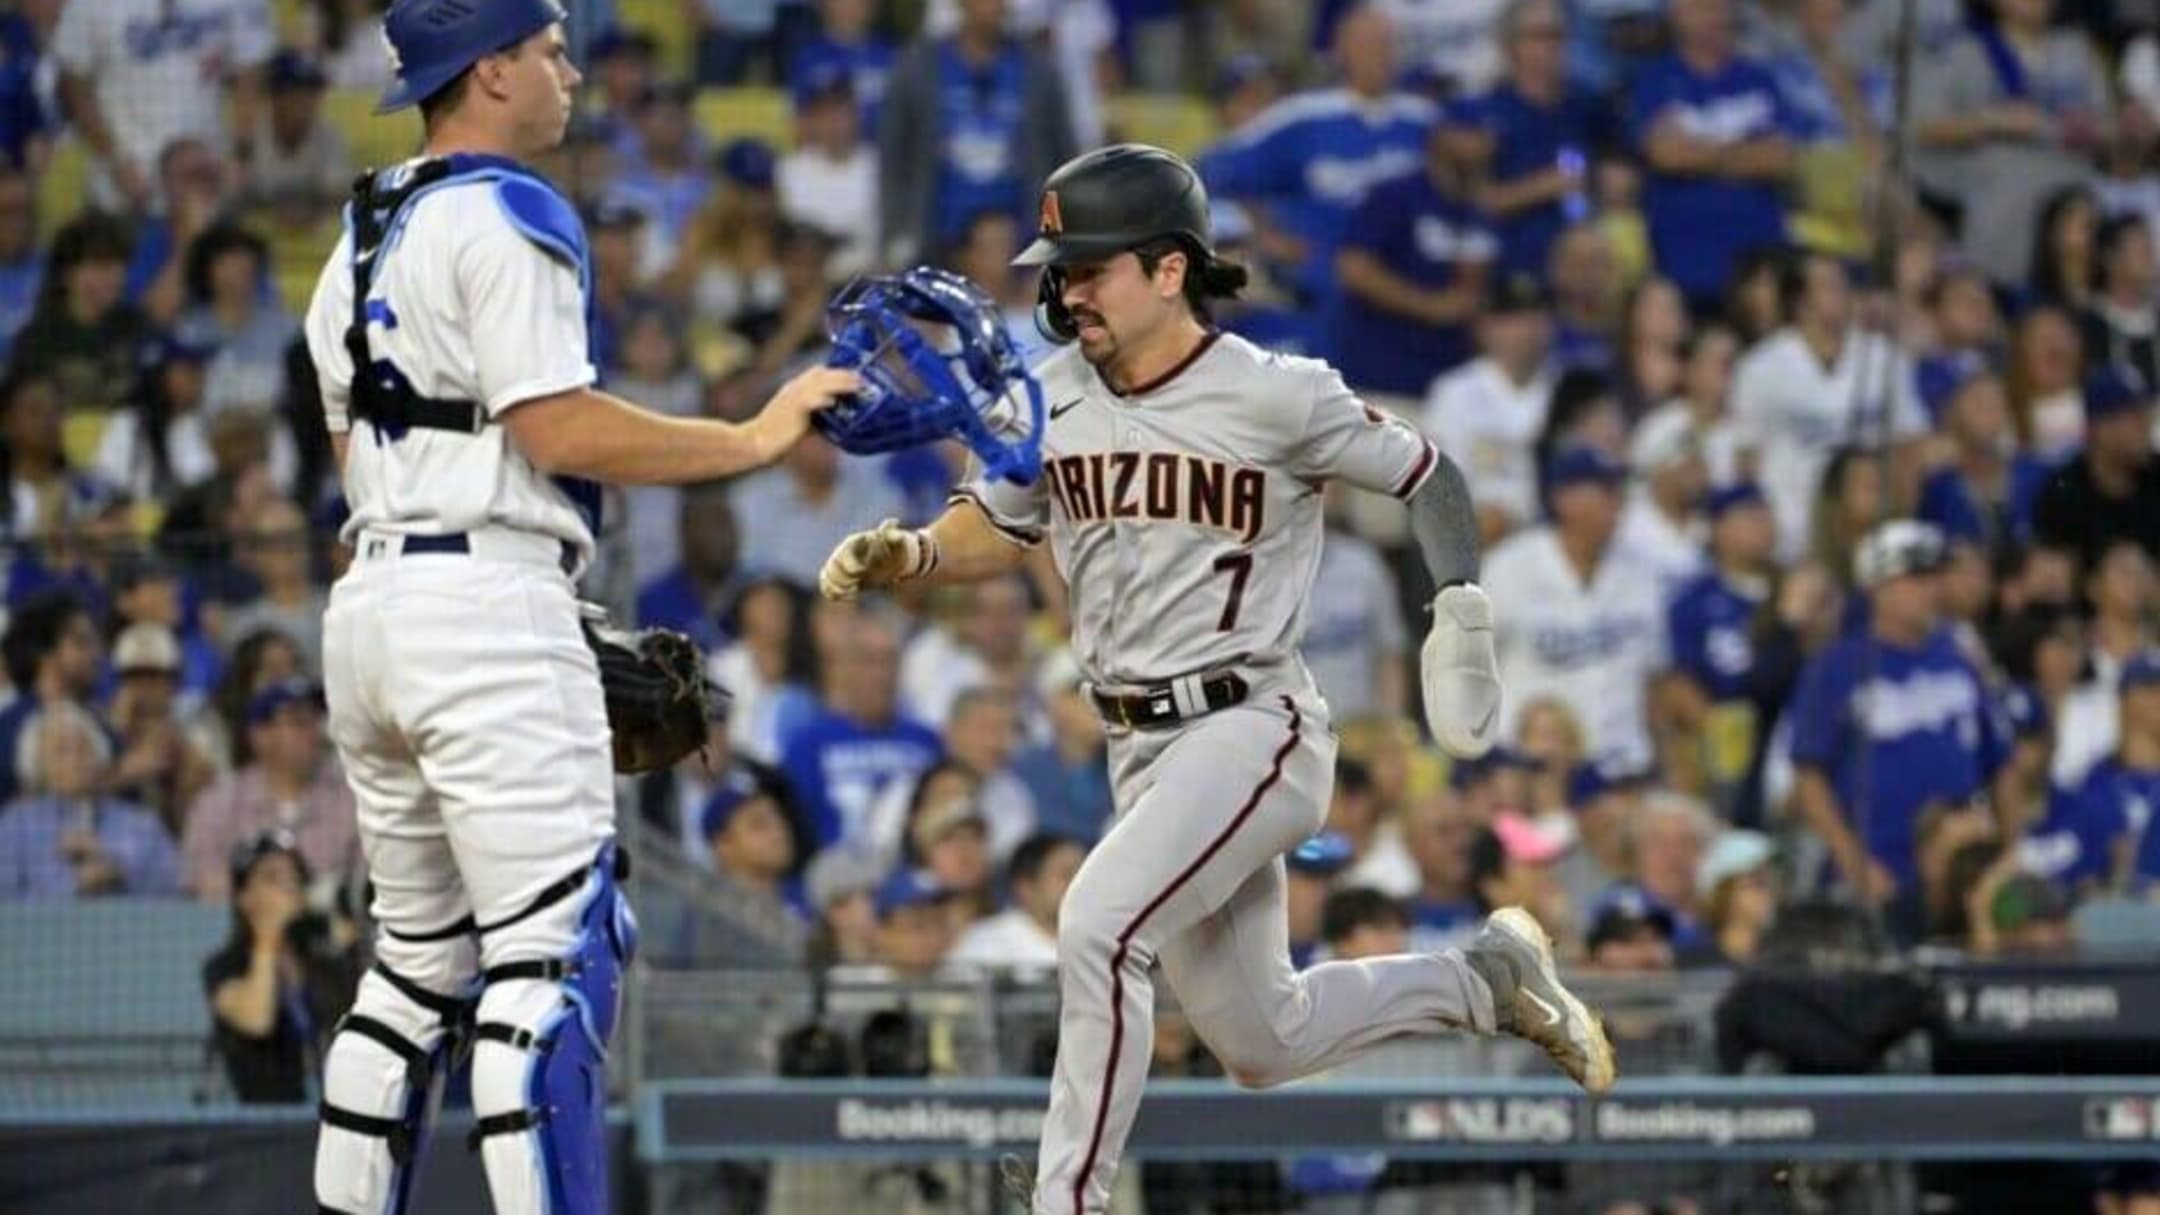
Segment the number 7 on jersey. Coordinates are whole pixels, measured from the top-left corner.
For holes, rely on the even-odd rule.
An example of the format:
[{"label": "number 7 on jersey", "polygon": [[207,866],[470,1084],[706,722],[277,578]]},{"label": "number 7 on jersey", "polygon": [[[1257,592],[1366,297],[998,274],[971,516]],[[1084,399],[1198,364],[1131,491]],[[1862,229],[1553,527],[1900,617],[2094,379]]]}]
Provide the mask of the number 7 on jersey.
[{"label": "number 7 on jersey", "polygon": [[1226,602],[1219,620],[1218,631],[1228,632],[1235,628],[1254,559],[1251,551],[1225,553],[1213,562],[1215,572],[1230,572],[1230,585]]}]

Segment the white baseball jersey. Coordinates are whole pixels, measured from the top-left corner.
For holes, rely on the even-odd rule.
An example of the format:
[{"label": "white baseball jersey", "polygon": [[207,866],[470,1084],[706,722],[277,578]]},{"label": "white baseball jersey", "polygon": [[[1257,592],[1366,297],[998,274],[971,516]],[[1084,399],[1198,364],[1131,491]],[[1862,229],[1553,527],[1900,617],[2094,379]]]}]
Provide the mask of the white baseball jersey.
[{"label": "white baseball jersey", "polygon": [[1459,466],[1476,503],[1482,508],[1501,507],[1520,525],[1540,518],[1535,442],[1545,423],[1555,379],[1545,370],[1526,383],[1518,384],[1490,357],[1481,357],[1435,380],[1425,406],[1423,428]]},{"label": "white baseball jersey", "polygon": [[1453,84],[1455,93],[1468,96],[1482,92],[1497,82],[1504,68],[1500,26],[1508,0],[1376,0],[1375,7],[1391,19],[1401,64],[1410,69],[1428,68]]},{"label": "white baseball jersey", "polygon": [[[387,240],[369,287],[369,354],[395,364],[421,396],[476,401],[495,419],[522,402],[584,387],[597,379],[588,355],[585,301],[579,270],[524,235],[504,213],[492,182],[454,181],[423,193],[407,207],[404,225]],[[390,441],[369,425],[351,433],[344,479],[352,513],[343,533],[348,542],[363,529],[432,534],[499,526],[556,537],[576,546],[583,566],[594,549],[590,525],[565,488],[518,453],[501,425],[488,425],[475,435],[416,428]],[[335,435],[352,431],[348,408],[352,366],[342,338],[352,318],[351,237],[348,232],[321,274],[306,320],[307,339],[322,387],[328,428]]]},{"label": "white baseball jersey", "polygon": [[976,501],[1006,536],[1030,545],[1049,535],[1057,565],[1071,587],[1075,656],[1088,680],[1109,684],[1146,684],[1225,666],[1293,663],[1324,538],[1320,485],[1329,477],[1406,499],[1420,487],[1438,459],[1437,449],[1414,428],[1362,403],[1324,362],[1266,351],[1234,335],[1213,335],[1182,365],[1157,382],[1124,394],[1113,391],[1073,347],[1055,353],[1037,369],[1048,409],[1042,478],[1027,488],[973,474],[955,495]]},{"label": "white baseball jersey", "polygon": [[159,154],[170,142],[195,137],[222,151],[226,144],[223,82],[233,74],[265,62],[274,50],[274,25],[267,0],[74,0],[63,7],[53,35],[52,53],[63,71],[90,79],[106,123],[123,155],[154,182]]},{"label": "white baseball jersey", "polygon": [[1308,620],[1301,651],[1332,716],[1344,721],[1376,710],[1374,675],[1383,661],[1399,662],[1408,642],[1397,585],[1377,547],[1361,537],[1340,530],[1327,534],[1315,583],[1308,601]]},{"label": "white baseball jersey", "polygon": [[1788,327],[1763,339],[1743,355],[1735,369],[1731,402],[1739,444],[1755,451],[1758,476],[1778,522],[1781,555],[1790,561],[1805,552],[1810,515],[1823,471],[1839,446],[1873,444],[1881,438],[1886,399],[1892,440],[1910,437],[1928,429],[1909,359],[1880,335],[1851,330],[1835,365],[1825,367],[1797,331]]},{"label": "white baseball jersey", "polygon": [[1654,577],[1667,604],[1686,583],[1702,572],[1707,563],[1703,532],[1707,530],[1699,518],[1678,524],[1659,508],[1644,489],[1638,488],[1630,496],[1621,515],[1615,542],[1618,547],[1639,559]]},{"label": "white baseball jersey", "polygon": [[1496,649],[1504,688],[1502,734],[1512,735],[1524,706],[1541,697],[1556,697],[1572,710],[1582,725],[1591,756],[1640,763],[1652,758],[1646,718],[1648,681],[1668,664],[1665,616],[1658,582],[1644,564],[1616,545],[1610,546],[1587,585],[1578,578],[1550,525],[1519,532],[1494,549],[1483,565],[1483,584],[1499,608],[1495,614]]}]

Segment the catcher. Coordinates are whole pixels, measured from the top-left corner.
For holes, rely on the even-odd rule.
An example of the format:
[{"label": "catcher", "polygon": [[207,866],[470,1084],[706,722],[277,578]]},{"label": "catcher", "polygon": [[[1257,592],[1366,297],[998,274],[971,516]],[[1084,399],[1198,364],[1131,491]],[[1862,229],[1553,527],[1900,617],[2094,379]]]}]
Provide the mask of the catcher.
[{"label": "catcher", "polygon": [[579,74],[567,59],[556,0],[395,0],[385,19],[397,74],[382,107],[420,106],[426,137],[421,157],[361,179],[309,310],[305,329],[352,515],[343,532],[356,558],[332,591],[324,626],[329,729],[355,793],[379,928],[377,959],[326,1052],[315,1186],[320,1211],[364,1215],[406,1211],[455,1026],[471,1024],[474,1131],[496,1210],[507,1215],[590,1215],[607,1210],[602,1071],[636,923],[618,888],[610,723],[615,764],[639,768],[668,763],[705,739],[705,704],[695,651],[684,639],[626,634],[582,618],[573,587],[591,557],[601,481],[652,484],[704,481],[771,462],[803,435],[812,414],[859,384],[856,374],[820,367],[793,380],[747,425],[661,417],[597,390],[588,341],[590,263],[583,228],[567,199],[522,163],[560,141]]}]

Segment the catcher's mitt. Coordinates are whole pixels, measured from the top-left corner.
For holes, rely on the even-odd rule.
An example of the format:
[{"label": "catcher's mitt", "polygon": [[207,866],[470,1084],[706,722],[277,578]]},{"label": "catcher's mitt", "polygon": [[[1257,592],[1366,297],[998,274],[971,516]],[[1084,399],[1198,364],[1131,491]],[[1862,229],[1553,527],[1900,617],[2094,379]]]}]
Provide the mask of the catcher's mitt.
[{"label": "catcher's mitt", "polygon": [[724,711],[726,695],[706,680],[701,651],[686,635],[666,629],[629,630],[614,626],[603,611],[587,606],[583,622],[586,639],[597,659],[611,731],[614,765],[618,773],[641,773],[669,767],[693,751],[703,751],[708,740],[708,722]]}]

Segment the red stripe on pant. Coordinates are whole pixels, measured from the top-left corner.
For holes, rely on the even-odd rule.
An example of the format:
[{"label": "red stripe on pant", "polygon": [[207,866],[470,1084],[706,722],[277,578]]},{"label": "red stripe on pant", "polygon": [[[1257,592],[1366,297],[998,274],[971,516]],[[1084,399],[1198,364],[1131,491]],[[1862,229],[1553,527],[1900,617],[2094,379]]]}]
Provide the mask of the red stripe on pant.
[{"label": "red stripe on pant", "polygon": [[1111,996],[1113,1027],[1097,1112],[1083,1163],[1074,1181],[1074,1215],[1084,1215],[1084,1194],[1097,1160],[1112,1096],[1116,1064],[1121,1049],[1124,1030],[1122,1011],[1123,987],[1122,974],[1131,939],[1159,907],[1176,894],[1191,877],[1221,850],[1253,813],[1262,797],[1281,777],[1283,764],[1300,739],[1301,714],[1287,695],[1281,701],[1290,714],[1289,736],[1273,756],[1270,771],[1260,780],[1228,824],[1191,863],[1136,915],[1119,935],[1110,965],[1112,977]]}]

